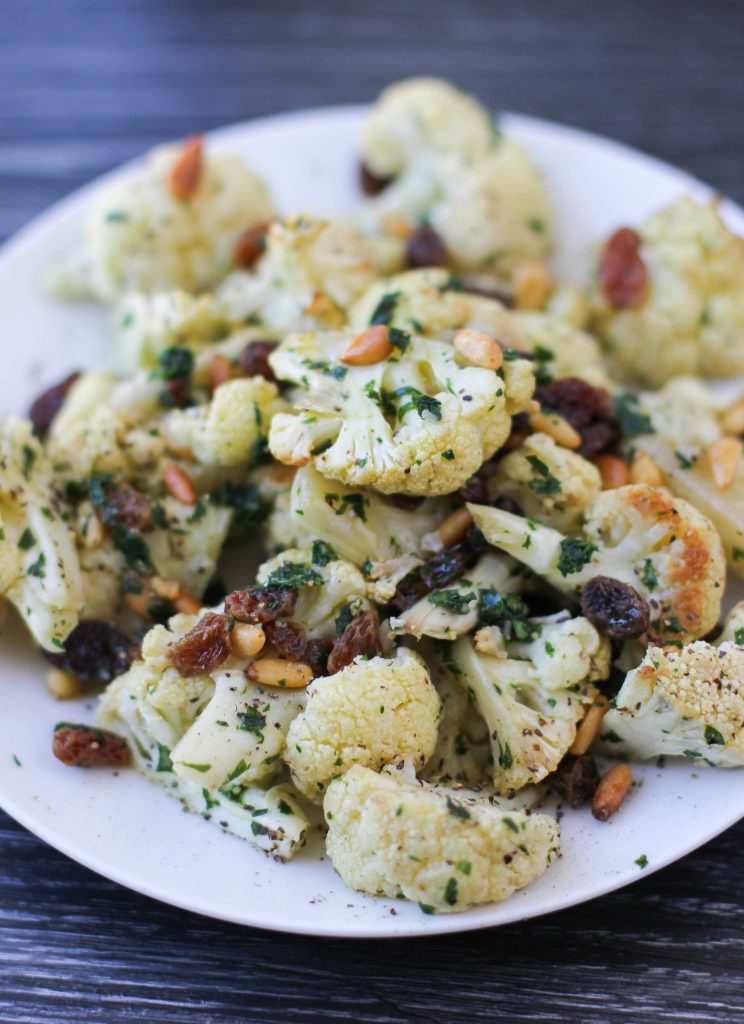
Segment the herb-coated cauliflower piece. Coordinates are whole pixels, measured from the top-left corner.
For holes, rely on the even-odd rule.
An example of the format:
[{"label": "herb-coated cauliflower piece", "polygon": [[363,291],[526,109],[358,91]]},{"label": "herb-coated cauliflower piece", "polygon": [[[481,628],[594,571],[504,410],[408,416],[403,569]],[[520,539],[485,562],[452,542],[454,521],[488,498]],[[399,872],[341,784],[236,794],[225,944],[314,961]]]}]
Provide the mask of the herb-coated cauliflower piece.
[{"label": "herb-coated cauliflower piece", "polygon": [[380,194],[365,203],[357,216],[357,224],[370,233],[380,232],[391,215],[415,225],[425,220],[443,239],[452,267],[466,271],[486,270],[499,276],[508,276],[520,262],[543,257],[549,250],[551,213],[546,186],[523,148],[496,131],[488,112],[473,99],[442,80],[430,78],[413,78],[387,88],[375,104],[364,128],[362,143],[362,162],[377,178],[392,179]]},{"label": "herb-coated cauliflower piece", "polygon": [[170,412],[164,419],[162,432],[172,446],[190,449],[198,461],[209,466],[224,468],[250,465],[261,455],[272,417],[287,406],[279,397],[277,386],[259,376],[228,381],[218,386],[207,404]]},{"label": "herb-coated cauliflower piece", "polygon": [[349,605],[354,615],[369,610],[364,577],[358,568],[349,562],[337,557],[335,550],[315,545],[305,549],[288,549],[265,562],[257,569],[256,580],[258,585],[290,587],[298,590],[291,619],[300,623],[310,637],[327,640],[336,639],[336,620],[343,609]]},{"label": "herb-coated cauliflower piece", "polygon": [[303,216],[272,224],[266,237],[266,248],[252,273],[237,271],[226,278],[214,296],[214,311],[235,324],[257,317],[271,330],[281,333],[339,327],[345,322],[347,309],[374,279],[376,273],[367,244],[348,224]]},{"label": "herb-coated cauliflower piece", "polygon": [[567,533],[577,532],[589,507],[598,499],[601,489],[601,478],[597,467],[577,453],[557,445],[550,436],[540,433],[535,433],[526,438],[522,444],[499,461],[495,472],[488,480],[489,495],[493,498],[507,497],[515,501],[525,515]]},{"label": "herb-coated cauliflower piece", "polygon": [[604,342],[616,370],[629,378],[657,387],[672,377],[684,374],[727,377],[744,371],[744,241],[728,230],[715,207],[684,197],[653,215],[639,228],[640,254],[648,278],[645,293],[634,303],[616,308],[597,280],[592,294],[594,326]]},{"label": "herb-coated cauliflower piece", "polygon": [[109,685],[100,700],[98,724],[125,736],[129,741],[135,767],[151,780],[159,783],[193,811],[219,823],[220,827],[281,859],[289,859],[302,846],[309,822],[288,785],[265,787],[252,780],[261,779],[264,783],[275,772],[289,721],[302,704],[303,696],[289,691],[269,691],[247,682],[241,668],[246,662],[235,662],[235,669],[183,678],[168,660],[168,650],[197,620],[181,616],[177,617],[190,620],[175,631],[157,625],[146,634],[142,647],[142,659]]},{"label": "herb-coated cauliflower piece", "polygon": [[63,508],[55,494],[52,466],[27,422],[11,416],[0,421],[0,593],[15,606],[38,644],[48,650],[55,651],[63,647],[64,640],[77,624],[84,600],[80,567],[73,533],[65,521]]},{"label": "herb-coated cauliflower piece", "polygon": [[373,580],[395,574],[394,562],[401,566],[406,558],[404,575],[420,561],[423,539],[438,526],[448,513],[446,499],[427,499],[413,510],[398,507],[390,500],[371,490],[351,487],[326,479],[311,464],[297,470],[291,488],[289,522],[286,528],[296,544],[304,546],[315,538],[331,544],[339,556],[360,567],[364,565],[369,578]]},{"label": "herb-coated cauliflower piece", "polygon": [[645,638],[649,643],[684,642],[706,635],[718,621],[725,580],[725,564],[721,542],[711,522],[687,502],[674,498],[666,489],[636,484],[602,492],[596,502],[588,509],[582,537],[569,537],[554,529],[492,507],[468,505],[475,522],[490,543],[517,558],[557,589],[576,598],[588,581],[596,576],[607,576],[633,587],[650,606],[651,620]]},{"label": "herb-coated cauliflower piece", "polygon": [[268,221],[273,211],[266,185],[240,160],[230,155],[203,155],[198,186],[189,198],[175,198],[168,186],[169,175],[182,154],[181,147],[165,146],[153,150],[139,175],[101,190],[94,198],[86,220],[84,251],[72,266],[60,270],[54,283],[58,291],[69,297],[89,297],[109,302],[129,291],[154,292],[177,288],[194,293],[212,288],[232,267],[234,245],[243,229]]},{"label": "herb-coated cauliflower piece", "polygon": [[679,649],[650,647],[640,665],[629,673],[603,721],[602,736],[609,752],[627,755],[634,759],[645,760],[662,755],[681,756],[703,761],[716,767],[739,767],[744,765],[744,647],[727,640],[719,646],[698,640]]},{"label": "herb-coated cauliflower piece", "polygon": [[224,314],[218,311],[210,295],[195,296],[183,291],[173,290],[151,294],[140,292],[128,293],[117,305],[112,315],[112,329],[115,341],[117,364],[124,371],[131,372],[139,368],[156,369],[160,353],[172,347],[185,346],[194,351],[208,350],[229,333],[233,326]]},{"label": "herb-coated cauliflower piece", "polygon": [[233,510],[206,497],[201,498],[196,507],[187,506],[171,497],[165,497],[160,503],[164,525],[144,535],[155,573],[162,578],[176,581],[191,595],[200,597],[215,573],[219,557],[229,532],[234,516]]},{"label": "herb-coated cauliflower piece", "polygon": [[650,455],[664,474],[665,483],[673,493],[689,502],[710,519],[716,528],[723,543],[729,568],[740,577],[744,577],[744,460],[740,459],[732,480],[724,489],[713,482],[708,455],[709,447],[724,436],[721,421],[727,402],[708,385],[698,379],[681,377],[671,380],[657,392],[644,392],[639,395],[635,407],[641,415],[635,417],[632,444]]},{"label": "herb-coated cauliflower piece", "polygon": [[558,854],[559,833],[556,821],[547,815],[505,810],[472,793],[398,778],[399,772],[378,774],[358,764],[330,785],[323,804],[329,827],[326,845],[334,867],[346,885],[369,894],[405,898],[418,903],[425,912],[458,912],[480,904],[503,900],[539,877]]},{"label": "herb-coated cauliflower piece", "polygon": [[577,377],[596,387],[611,391],[615,389],[615,385],[608,373],[600,346],[592,335],[563,320],[551,312],[532,312],[515,310],[512,314],[513,329],[522,337],[517,348],[534,356],[542,379],[552,378]]},{"label": "herb-coated cauliflower piece", "polygon": [[405,350],[372,366],[345,366],[340,360],[351,339],[347,333],[292,335],[272,355],[270,361],[276,375],[305,389],[297,396],[294,413],[278,413],[272,421],[268,444],[275,458],[290,465],[304,465],[311,461],[323,475],[351,486],[369,486],[385,493],[437,495],[455,491],[502,445],[511,430],[511,415],[527,407],[535,383],[528,362],[518,359],[505,363],[503,372],[458,364],[451,345],[408,335],[396,336]]},{"label": "herb-coated cauliflower piece", "polygon": [[525,572],[520,563],[500,553],[490,552],[482,556],[474,567],[463,577],[446,587],[434,589],[396,617],[389,620],[391,634],[409,635],[418,639],[423,636],[450,641],[474,628],[482,615],[488,616],[493,603],[492,596],[495,592],[500,595],[516,594],[524,588]]},{"label": "herb-coated cauliflower piece", "polygon": [[716,645],[719,646],[728,641],[735,643],[740,646],[744,646],[744,601],[740,601],[732,607],[725,618],[722,631],[715,641]]},{"label": "herb-coated cauliflower piece", "polygon": [[469,693],[487,724],[491,738],[494,786],[498,792],[507,794],[539,781],[555,770],[573,741],[578,723],[596,696],[595,681],[609,674],[610,647],[587,619],[559,617],[553,621],[529,619],[532,635],[529,640],[506,643],[506,656],[480,651],[472,639],[463,637],[455,641],[442,665]]},{"label": "herb-coated cauliflower piece", "polygon": [[315,800],[320,800],[330,781],[357,764],[378,769],[396,759],[411,757],[421,768],[431,755],[436,744],[440,707],[439,698],[422,659],[401,647],[394,658],[359,659],[334,675],[315,679],[307,689],[307,707],[290,725],[284,757],[292,772],[293,781],[303,793]]},{"label": "herb-coated cauliflower piece", "polygon": [[489,780],[491,755],[488,728],[484,720],[477,711],[469,695],[454,679],[450,674],[445,672],[435,682],[442,706],[442,714],[435,749],[420,776],[427,781],[463,785],[480,785]]}]

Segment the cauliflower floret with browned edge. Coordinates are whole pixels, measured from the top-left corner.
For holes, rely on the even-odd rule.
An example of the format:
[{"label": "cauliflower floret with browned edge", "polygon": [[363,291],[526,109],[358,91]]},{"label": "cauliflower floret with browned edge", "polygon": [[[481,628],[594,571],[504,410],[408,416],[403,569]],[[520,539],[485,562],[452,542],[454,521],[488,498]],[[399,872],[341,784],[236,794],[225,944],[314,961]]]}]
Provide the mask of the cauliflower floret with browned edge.
[{"label": "cauliflower floret with browned edge", "polygon": [[378,774],[358,764],[330,785],[323,805],[329,828],[326,845],[334,867],[346,885],[366,893],[416,901],[425,913],[457,913],[476,905],[503,900],[539,877],[558,854],[559,836],[557,821],[547,815],[504,810],[497,804],[465,790],[435,786],[402,777],[404,773],[393,770]]},{"label": "cauliflower floret with browned edge", "polygon": [[143,168],[134,176],[96,192],[87,214],[83,250],[70,265],[61,267],[53,281],[54,288],[67,298],[94,298],[108,303],[131,291],[153,292],[178,289],[196,293],[212,288],[232,268],[235,243],[243,230],[269,220],[273,212],[269,194],[262,180],[239,159],[229,154],[203,154],[198,184],[192,196],[178,199],[169,188],[169,176],[184,150],[177,146],[163,146],[151,151]]},{"label": "cauliflower floret with browned edge", "polygon": [[294,413],[278,413],[272,421],[268,444],[274,457],[289,465],[304,465],[312,462],[321,474],[351,486],[368,486],[385,493],[440,495],[455,491],[504,443],[511,429],[511,416],[528,407],[535,381],[527,360],[506,361],[502,370],[496,371],[462,364],[451,345],[397,332],[392,356],[369,366],[344,365],[342,358],[353,337],[344,332],[290,336],[269,358],[278,379],[290,381],[298,386]]},{"label": "cauliflower floret with browned edge", "polygon": [[526,438],[523,443],[500,460],[493,475],[488,480],[489,496],[493,499],[506,497],[514,500],[525,515],[567,533],[579,532],[586,512],[599,496],[602,486],[599,471],[592,463],[575,452],[560,446],[547,434],[535,433]]},{"label": "cauliflower floret with browned edge", "polygon": [[725,581],[725,563],[721,542],[711,522],[687,502],[673,497],[666,489],[634,484],[603,492],[587,512],[582,536],[565,536],[558,530],[489,506],[468,505],[475,522],[491,544],[517,558],[555,588],[577,600],[584,586],[595,576],[606,576],[631,586],[650,606],[650,624],[644,636],[647,643],[682,643],[704,636],[715,626],[719,616]]},{"label": "cauliflower floret with browned edge", "polygon": [[469,693],[489,728],[493,761],[493,781],[497,792],[507,794],[540,781],[555,770],[574,740],[578,723],[598,693],[593,683],[609,675],[610,659],[609,644],[586,618],[571,619],[565,612],[551,619],[527,619],[530,636],[523,641],[507,641],[504,652],[488,653],[477,640],[461,636],[441,658],[441,666]]},{"label": "cauliflower floret with browned edge", "polygon": [[608,752],[644,761],[664,755],[684,757],[719,767],[744,767],[744,647],[728,640],[717,646],[700,640],[679,648],[650,646],[641,664],[628,674],[610,709],[603,719],[602,736]]},{"label": "cauliflower floret with browned edge", "polygon": [[373,108],[363,129],[362,158],[365,167],[381,179],[391,179],[381,193],[363,204],[355,220],[369,234],[384,233],[391,217],[416,225],[424,219],[441,236],[451,264],[456,270],[483,271],[507,278],[519,263],[544,256],[551,248],[551,211],[546,185],[524,148],[496,131],[490,115],[477,101],[446,82],[433,78],[413,78],[386,88]]},{"label": "cauliflower floret with browned edge", "polygon": [[733,234],[726,226],[714,204],[703,204],[684,196],[647,219],[638,231],[640,242],[639,254],[647,276],[647,286],[637,300],[617,308],[597,278],[592,289],[593,323],[606,348],[616,372],[656,388],[678,375],[694,374],[706,377],[728,377],[744,371],[744,240]]},{"label": "cauliflower floret with browned edge", "polygon": [[346,321],[346,311],[377,276],[370,248],[351,226],[339,221],[329,221],[300,215],[287,221],[273,223],[268,231],[264,252],[251,272],[237,271],[225,279],[214,295],[214,311],[234,323],[241,323],[257,316],[269,330],[281,333],[340,327]]},{"label": "cauliflower floret with browned edge", "polygon": [[397,759],[410,757],[421,768],[431,755],[436,743],[440,709],[439,697],[421,657],[402,647],[393,658],[356,659],[352,664],[333,675],[316,679],[307,687],[307,707],[290,725],[284,757],[297,787],[311,799],[320,800],[331,781],[356,764],[377,770]]},{"label": "cauliflower floret with browned edge", "polygon": [[[442,705],[442,713],[435,749],[420,775],[422,779],[432,782],[474,786],[489,782],[491,755],[488,728],[484,720],[477,711],[469,695],[454,679],[449,673],[445,672],[433,677]],[[430,663],[430,670],[434,671],[435,665],[433,659]]]}]

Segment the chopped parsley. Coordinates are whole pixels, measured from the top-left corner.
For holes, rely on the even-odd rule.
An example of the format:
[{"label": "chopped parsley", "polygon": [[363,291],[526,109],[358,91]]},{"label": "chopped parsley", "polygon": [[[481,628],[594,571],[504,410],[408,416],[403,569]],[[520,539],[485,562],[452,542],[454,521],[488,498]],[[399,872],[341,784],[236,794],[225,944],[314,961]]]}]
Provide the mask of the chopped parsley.
[{"label": "chopped parsley", "polygon": [[456,457],[454,452],[451,448],[446,450],[442,454],[442,458],[448,461],[453,461]]},{"label": "chopped parsley", "polygon": [[458,897],[458,885],[457,881],[454,877],[450,877],[447,882],[444,889],[444,900],[448,905],[453,906],[457,903]]},{"label": "chopped parsley", "polygon": [[734,642],[738,645],[744,646],[744,628],[740,628],[735,631],[734,636]]},{"label": "chopped parsley", "polygon": [[646,868],[649,862],[647,857],[644,853],[637,858],[634,862],[637,865],[642,869]]},{"label": "chopped parsley", "polygon": [[532,467],[536,475],[529,483],[529,488],[538,495],[545,496],[553,495],[562,491],[561,483],[551,472],[548,466],[537,455],[527,455],[527,461]]},{"label": "chopped parsley", "polygon": [[448,795],[446,798],[446,806],[449,813],[455,817],[465,820],[469,820],[471,817],[470,811],[461,803],[453,799]]},{"label": "chopped parsley", "polygon": [[531,641],[541,633],[540,626],[531,624],[527,618],[527,608],[521,597],[516,594],[503,595],[498,591],[492,588],[479,590],[479,621],[484,624],[498,626],[501,630],[506,640]]},{"label": "chopped parsley", "polygon": [[42,551],[39,555],[37,559],[28,569],[28,575],[41,579],[45,579],[46,575],[46,560],[45,555]]},{"label": "chopped parsley", "polygon": [[358,518],[363,522],[366,522],[366,514],[365,507],[368,500],[362,493],[356,493],[341,495],[334,493],[326,493],[324,496],[325,501],[333,510],[337,516],[348,515]]},{"label": "chopped parsley", "polygon": [[639,397],[630,393],[624,393],[616,397],[614,401],[614,415],[623,436],[629,439],[645,434],[654,433],[652,422],[648,415],[639,410]]},{"label": "chopped parsley", "polygon": [[513,765],[513,757],[508,741],[502,746],[501,740],[497,736],[498,750],[499,748],[498,763],[503,770],[507,771],[511,769]]},{"label": "chopped parsley", "polygon": [[598,549],[593,543],[576,538],[569,537],[563,539],[560,544],[560,555],[557,565],[557,569],[564,577],[577,572],[591,560],[592,556]]},{"label": "chopped parsley", "polygon": [[410,334],[398,328],[392,326],[388,328],[388,340],[390,344],[397,348],[402,352],[405,352],[410,343]]},{"label": "chopped parsley", "polygon": [[25,528],[18,542],[18,547],[22,550],[28,550],[35,546],[36,542],[36,537],[30,528]]},{"label": "chopped parsley", "polygon": [[312,544],[312,549],[311,560],[312,564],[322,567],[326,565],[331,561],[338,560],[338,556],[332,546],[328,543],[319,539],[315,539]]},{"label": "chopped parsley", "polygon": [[675,450],[674,455],[677,460],[679,465],[684,471],[692,468],[697,460],[697,456],[695,455],[689,457],[679,450]]},{"label": "chopped parsley", "polygon": [[705,726],[704,734],[705,740],[708,745],[725,745],[725,741],[723,736],[720,731],[710,724]]},{"label": "chopped parsley", "polygon": [[255,708],[249,706],[240,716],[239,729],[253,733],[257,736],[258,742],[262,743],[264,738],[262,729],[266,726],[266,715],[262,713]]},{"label": "chopped parsley", "polygon": [[158,752],[157,762],[154,770],[157,772],[173,772],[173,766],[169,750],[162,743],[157,743],[157,754]]},{"label": "chopped parsley", "polygon": [[436,591],[428,595],[428,602],[438,607],[441,607],[454,614],[461,615],[467,613],[469,604],[473,600],[475,600],[477,596],[475,592],[463,594],[456,589],[450,589],[448,590]]},{"label": "chopped parsley", "polygon": [[435,398],[425,395],[413,386],[405,385],[396,389],[393,393],[393,398],[400,398],[407,397],[409,400],[398,407],[397,415],[400,420],[410,411],[415,411],[423,419],[425,414],[437,421],[441,421],[441,403]]},{"label": "chopped parsley", "polygon": [[651,591],[655,590],[658,585],[658,578],[653,564],[650,558],[646,558],[644,565],[644,568],[641,576],[641,580],[648,590]]},{"label": "chopped parsley", "polygon": [[306,586],[322,586],[325,582],[323,576],[306,564],[287,561],[281,564],[278,568],[271,572],[267,580],[266,586],[288,587],[295,589],[300,589]]},{"label": "chopped parsley", "polygon": [[383,295],[372,314],[370,321],[370,326],[381,325],[389,325],[393,317],[400,296],[400,292],[393,292]]},{"label": "chopped parsley", "polygon": [[271,512],[272,503],[263,499],[257,486],[251,483],[243,484],[236,484],[229,482],[225,482],[214,496],[214,500],[217,504],[231,508],[235,511],[234,524],[244,531],[252,530],[264,521]]}]

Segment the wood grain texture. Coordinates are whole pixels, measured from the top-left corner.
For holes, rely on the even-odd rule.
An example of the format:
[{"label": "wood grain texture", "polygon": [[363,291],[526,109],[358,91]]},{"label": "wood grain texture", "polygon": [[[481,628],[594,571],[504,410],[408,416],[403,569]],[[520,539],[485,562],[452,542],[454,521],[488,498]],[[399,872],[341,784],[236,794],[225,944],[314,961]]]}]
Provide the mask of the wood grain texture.
[{"label": "wood grain texture", "polygon": [[[410,0],[308,3],[301,0],[0,0],[0,239],[77,185],[164,139],[250,117],[319,104],[369,100],[388,80],[416,73],[446,74],[498,109],[511,109],[578,125],[636,145],[684,167],[744,201],[744,74],[741,69],[744,11],[742,3],[668,0],[524,0],[513,2]],[[272,935],[212,922],[138,897],[76,865],[0,814],[0,1022],[177,1022],[187,1024],[330,1022],[451,1024],[456,1021],[556,1022],[731,1022],[744,1019],[744,882],[739,865],[744,823],[684,861],[607,898],[537,921],[475,935],[389,943],[321,941]]]}]

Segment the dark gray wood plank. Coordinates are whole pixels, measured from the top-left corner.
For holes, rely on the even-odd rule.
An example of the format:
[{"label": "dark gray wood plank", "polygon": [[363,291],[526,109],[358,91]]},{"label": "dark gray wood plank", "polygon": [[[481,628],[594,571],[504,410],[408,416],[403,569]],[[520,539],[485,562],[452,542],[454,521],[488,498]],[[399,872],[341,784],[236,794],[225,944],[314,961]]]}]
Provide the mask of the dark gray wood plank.
[{"label": "dark gray wood plank", "polygon": [[[254,116],[318,104],[367,101],[389,80],[420,72],[448,75],[497,109],[511,109],[574,124],[636,145],[684,167],[744,202],[744,77],[741,60],[744,4],[695,0],[523,0],[519,3],[482,0],[377,0],[306,2],[299,0],[124,0],[0,0],[0,239],[69,190],[163,139]],[[744,823],[688,858],[626,890],[545,919],[474,935],[382,944],[311,940],[250,931],[195,917],[127,892],[66,859],[0,814],[0,1022],[175,1022],[193,1024],[356,1021],[385,1023],[507,1020],[511,1022],[731,1022],[744,1019],[744,883],[739,865]]]}]

